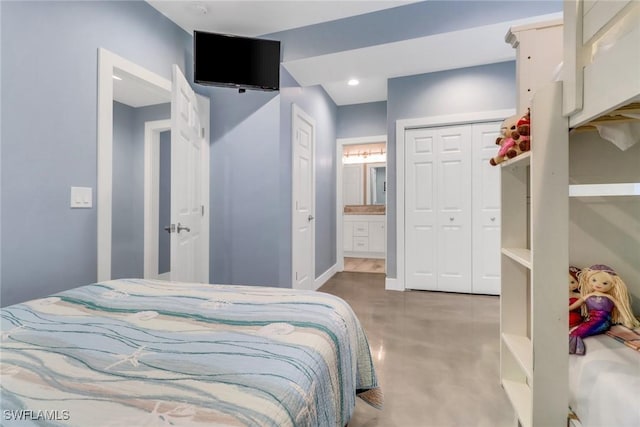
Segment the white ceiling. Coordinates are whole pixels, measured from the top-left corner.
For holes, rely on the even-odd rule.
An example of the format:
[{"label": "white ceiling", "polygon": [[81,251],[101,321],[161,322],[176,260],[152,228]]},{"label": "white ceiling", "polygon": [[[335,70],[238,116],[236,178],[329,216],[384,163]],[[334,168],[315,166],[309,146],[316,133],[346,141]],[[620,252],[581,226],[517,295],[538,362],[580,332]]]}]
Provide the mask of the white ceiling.
[{"label": "white ceiling", "polygon": [[385,1],[357,0],[344,1],[326,0],[288,0],[282,1],[260,0],[236,0],[232,1],[216,0],[199,1],[179,0],[145,0],[150,4],[190,34],[196,29],[206,31],[252,37],[339,19],[412,3],[417,1],[389,0]]},{"label": "white ceiling", "polygon": [[[392,78],[515,60],[515,50],[505,42],[505,36],[511,26],[560,18],[560,14],[552,14],[473,28],[351,50],[285,62],[282,64],[301,86],[322,85],[337,105],[346,105],[387,100],[387,79]],[[356,77],[360,82],[359,86],[348,86],[347,81]]]},{"label": "white ceiling", "polygon": [[171,103],[171,93],[167,91],[166,92],[156,86],[149,83],[121,70],[115,69],[113,76],[113,100],[134,108],[167,103]]},{"label": "white ceiling", "polygon": [[[322,85],[337,105],[346,105],[387,100],[387,79],[391,78],[506,61],[515,59],[515,50],[503,40],[510,26],[526,24],[533,22],[561,18],[560,13],[472,28],[452,32],[284,62],[283,65],[301,86]],[[412,3],[412,1],[321,1],[317,0],[261,1],[186,1],[146,0],[155,8],[190,33],[195,29],[214,32],[248,36],[256,36],[319,23]],[[361,83],[357,86],[347,86],[347,80],[357,78]]]}]

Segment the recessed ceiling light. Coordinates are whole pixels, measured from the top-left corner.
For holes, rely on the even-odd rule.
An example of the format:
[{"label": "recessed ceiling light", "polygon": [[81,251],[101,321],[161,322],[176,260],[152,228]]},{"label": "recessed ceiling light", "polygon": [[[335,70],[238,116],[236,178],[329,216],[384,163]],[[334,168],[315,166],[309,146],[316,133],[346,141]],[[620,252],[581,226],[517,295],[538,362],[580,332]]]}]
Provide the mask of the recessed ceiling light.
[{"label": "recessed ceiling light", "polygon": [[355,79],[351,79],[348,81],[348,85],[353,86],[355,86],[359,84],[359,80]]}]

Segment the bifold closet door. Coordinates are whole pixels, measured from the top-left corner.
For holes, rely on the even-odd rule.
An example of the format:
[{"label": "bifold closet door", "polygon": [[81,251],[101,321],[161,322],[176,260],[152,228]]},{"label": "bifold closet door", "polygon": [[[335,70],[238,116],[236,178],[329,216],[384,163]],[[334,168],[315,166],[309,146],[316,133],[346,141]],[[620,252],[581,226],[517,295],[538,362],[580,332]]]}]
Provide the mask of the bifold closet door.
[{"label": "bifold closet door", "polygon": [[471,125],[410,129],[405,132],[405,267],[406,288],[458,292],[472,292],[471,258]]},{"label": "bifold closet door", "polygon": [[500,295],[501,259],[500,249],[501,245],[501,215],[500,184],[501,180],[500,167],[493,167],[489,165],[489,161],[497,152],[496,140],[500,135],[501,122],[474,124],[472,129],[473,147],[473,180],[472,184],[473,226],[473,232],[472,239],[473,243],[472,260],[473,282],[472,293]]}]

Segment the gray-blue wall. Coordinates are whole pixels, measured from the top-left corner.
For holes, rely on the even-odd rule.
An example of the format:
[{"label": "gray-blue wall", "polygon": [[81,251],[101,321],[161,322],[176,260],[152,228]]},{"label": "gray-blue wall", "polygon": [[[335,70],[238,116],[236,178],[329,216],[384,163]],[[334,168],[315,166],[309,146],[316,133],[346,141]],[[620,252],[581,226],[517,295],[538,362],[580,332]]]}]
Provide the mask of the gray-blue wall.
[{"label": "gray-blue wall", "polygon": [[[389,224],[396,224],[396,120],[515,108],[515,61],[508,62],[392,79],[388,80],[388,91],[387,112],[388,116],[387,131],[388,142],[387,163],[387,219]],[[396,235],[395,227],[388,227],[387,236],[387,277],[397,278]]]},{"label": "gray-blue wall", "polygon": [[160,149],[159,192],[159,214],[158,231],[159,235],[158,246],[158,273],[163,274],[170,271],[170,234],[165,231],[164,227],[171,224],[171,214],[170,210],[171,206],[171,131],[165,131],[160,133]]},{"label": "gray-blue wall", "polygon": [[111,273],[113,278],[142,277],[143,247],[143,206],[144,198],[140,188],[143,183],[139,172],[143,172],[139,163],[144,161],[144,141],[135,141],[135,108],[114,101],[113,106],[113,158],[112,201],[112,256]]},{"label": "gray-blue wall", "polygon": [[241,94],[236,90],[225,88],[207,88],[206,92],[211,100],[211,180],[210,197],[211,241],[210,262],[212,283],[219,283],[285,286],[279,275],[280,256],[277,249],[282,242],[276,226],[279,222],[281,192],[279,150],[280,138],[279,117],[280,113],[278,92],[251,91]]},{"label": "gray-blue wall", "polygon": [[359,104],[342,106],[338,106],[337,111],[337,138],[352,138],[387,134],[387,101],[381,102],[376,102]]},{"label": "gray-blue wall", "polygon": [[[113,166],[112,209],[112,264],[111,275],[113,279],[126,278],[142,278],[144,273],[144,132],[145,122],[170,118],[170,104],[165,104],[135,108],[114,101],[113,120]],[[161,233],[162,238],[168,233]]]},{"label": "gray-blue wall", "polygon": [[[145,2],[3,2],[0,29],[2,64],[2,127],[1,131],[2,147],[2,306],[95,281],[97,276],[97,221],[95,205],[96,183],[97,49],[103,47],[167,78],[171,77],[171,64],[178,63],[184,70],[185,56],[191,45],[191,37]],[[70,186],[92,187],[94,191],[94,209],[69,209]]]}]

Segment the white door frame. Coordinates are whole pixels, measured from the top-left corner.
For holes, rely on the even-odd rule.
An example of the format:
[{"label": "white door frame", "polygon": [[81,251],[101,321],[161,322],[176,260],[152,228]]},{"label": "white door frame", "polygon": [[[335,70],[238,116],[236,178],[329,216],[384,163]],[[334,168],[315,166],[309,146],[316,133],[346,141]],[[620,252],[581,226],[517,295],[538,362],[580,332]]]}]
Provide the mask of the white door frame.
[{"label": "white door frame", "polygon": [[405,130],[414,128],[433,127],[494,121],[500,121],[515,114],[515,109],[506,109],[480,112],[438,116],[433,116],[413,119],[397,120],[396,125],[396,201],[395,205],[396,211],[396,278],[387,278],[385,286],[387,290],[405,291],[405,143]]},{"label": "white door frame", "polygon": [[[295,282],[295,275],[294,254],[297,247],[295,238],[296,234],[294,217],[296,213],[296,209],[294,187],[293,183],[295,170],[295,126],[296,117],[299,116],[309,123],[313,126],[313,150],[312,175],[311,195],[310,198],[312,206],[311,213],[315,218],[316,212],[315,206],[316,188],[316,124],[315,120],[297,105],[292,103],[291,139],[292,143],[291,166],[292,166],[291,175],[292,179],[291,196],[291,240],[292,244],[291,261],[291,286],[293,289]],[[315,288],[315,263],[315,244],[316,220],[314,219],[311,223],[311,276],[310,280]]]},{"label": "white door frame", "polygon": [[[113,137],[113,79],[114,71],[120,70],[141,80],[147,84],[167,93],[167,103],[171,98],[171,81],[103,48],[98,48],[97,147],[97,281],[111,280],[112,222]],[[209,142],[209,137],[207,133],[203,147],[203,184],[203,202],[205,206],[205,218],[208,218],[209,206]],[[206,269],[206,277],[208,277],[209,256],[209,220],[203,220],[203,249],[200,254],[203,258],[203,269]],[[206,109],[203,113],[203,120],[209,121],[209,107],[207,98]],[[205,98],[200,97],[199,101],[202,105]]]},{"label": "white door frame", "polygon": [[[343,150],[345,145],[355,145],[364,144],[383,143],[387,144],[387,134],[371,136],[347,138],[338,138],[336,141],[336,252],[337,256],[336,271],[340,272],[344,271],[344,249],[343,236],[344,232],[343,227],[343,175],[342,164]],[[388,229],[387,218],[385,221],[385,230],[389,230]],[[385,272],[386,270],[386,258],[385,256]]]},{"label": "white door frame", "polygon": [[158,272],[159,222],[159,197],[160,141],[160,134],[165,131],[171,130],[171,119],[163,120],[149,121],[145,123],[144,144],[144,196],[145,200],[144,207],[144,279],[155,279],[159,278]]},{"label": "white door frame", "polygon": [[112,190],[113,164],[113,76],[115,70],[121,70],[142,80],[168,93],[168,100],[170,100],[171,88],[170,81],[154,73],[103,48],[98,48],[98,106],[97,129],[97,281],[111,280],[112,223]]}]

